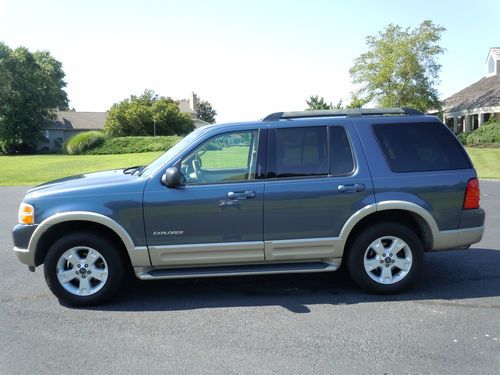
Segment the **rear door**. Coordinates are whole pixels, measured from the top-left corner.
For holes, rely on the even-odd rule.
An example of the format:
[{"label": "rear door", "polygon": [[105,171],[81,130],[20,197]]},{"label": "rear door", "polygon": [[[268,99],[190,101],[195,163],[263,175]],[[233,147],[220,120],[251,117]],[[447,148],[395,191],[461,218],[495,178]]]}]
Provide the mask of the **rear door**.
[{"label": "rear door", "polygon": [[337,240],[342,228],[348,219],[357,211],[374,201],[372,183],[359,140],[349,120],[340,120],[336,123],[328,126],[320,123],[315,126],[297,121],[293,124],[269,130],[268,175],[265,191],[264,234],[266,260],[272,261],[333,258],[342,256],[343,245]]}]

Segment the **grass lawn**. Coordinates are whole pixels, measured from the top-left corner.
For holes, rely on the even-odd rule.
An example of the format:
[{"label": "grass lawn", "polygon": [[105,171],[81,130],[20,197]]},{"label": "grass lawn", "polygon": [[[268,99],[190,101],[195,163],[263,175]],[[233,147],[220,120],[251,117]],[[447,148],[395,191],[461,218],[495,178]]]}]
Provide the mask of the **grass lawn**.
[{"label": "grass lawn", "polygon": [[[145,165],[160,155],[161,151],[144,153],[111,155],[39,155],[17,156],[0,156],[0,164],[2,168],[0,175],[0,186],[33,185],[72,175],[102,170],[120,168],[137,165]],[[500,148],[493,149],[483,148],[467,148],[467,151],[472,159],[480,178],[500,179]],[[204,166],[213,168],[222,167],[229,167],[218,158],[217,152],[205,154]],[[246,153],[241,152],[246,148],[235,148],[231,160],[231,166],[238,167],[245,164]]]},{"label": "grass lawn", "polygon": [[245,168],[247,164],[249,151],[248,147],[243,147],[233,146],[231,147],[227,147],[222,151],[216,150],[212,150],[208,151],[204,154],[201,157],[203,164],[203,168],[209,169],[230,168]]},{"label": "grass lawn", "polygon": [[15,156],[0,156],[0,164],[2,168],[0,175],[0,186],[29,185],[34,185],[60,178],[72,175],[102,170],[121,168],[138,165],[143,165],[147,164],[163,153],[161,152],[149,152],[147,153],[126,154],[112,155],[37,155]]},{"label": "grass lawn", "polygon": [[475,148],[467,147],[466,149],[473,162],[476,169],[480,178],[491,179],[500,179],[500,148]]}]

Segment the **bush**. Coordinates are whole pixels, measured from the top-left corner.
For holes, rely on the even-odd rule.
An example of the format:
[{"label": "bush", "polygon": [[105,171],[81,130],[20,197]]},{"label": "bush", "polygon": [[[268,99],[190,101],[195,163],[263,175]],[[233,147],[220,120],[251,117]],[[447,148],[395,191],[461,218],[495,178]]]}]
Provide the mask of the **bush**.
[{"label": "bush", "polygon": [[180,141],[181,137],[177,136],[165,136],[149,137],[143,136],[145,137],[122,137],[108,138],[100,145],[87,151],[86,154],[114,154],[137,153],[156,151],[165,151],[169,149],[178,142]]},{"label": "bush", "polygon": [[106,137],[104,133],[100,131],[86,131],[78,134],[68,140],[65,146],[67,153],[73,155],[86,153],[87,151],[100,145],[104,143]]},{"label": "bush", "polygon": [[467,137],[472,133],[470,132],[465,132],[461,133],[455,135],[462,144],[463,145],[467,145]]},{"label": "bush", "polygon": [[493,120],[494,121],[489,121],[473,132],[467,137],[467,146],[480,146],[489,145],[497,143],[500,143],[500,124]]}]

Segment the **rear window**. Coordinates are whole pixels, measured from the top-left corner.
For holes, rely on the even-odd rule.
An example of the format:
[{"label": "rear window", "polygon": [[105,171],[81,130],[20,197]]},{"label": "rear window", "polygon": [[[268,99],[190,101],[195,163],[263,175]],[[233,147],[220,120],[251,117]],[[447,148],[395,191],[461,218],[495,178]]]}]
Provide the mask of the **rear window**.
[{"label": "rear window", "polygon": [[442,125],[438,123],[405,123],[403,124],[377,124],[373,125],[374,132],[391,170],[395,172],[410,172],[443,170],[464,169],[470,168],[471,166],[463,148],[451,132]]},{"label": "rear window", "polygon": [[326,127],[308,127],[306,128],[291,128],[277,129],[276,136],[276,177],[280,178],[287,177],[298,177],[309,176],[328,175],[327,140],[327,134]]}]

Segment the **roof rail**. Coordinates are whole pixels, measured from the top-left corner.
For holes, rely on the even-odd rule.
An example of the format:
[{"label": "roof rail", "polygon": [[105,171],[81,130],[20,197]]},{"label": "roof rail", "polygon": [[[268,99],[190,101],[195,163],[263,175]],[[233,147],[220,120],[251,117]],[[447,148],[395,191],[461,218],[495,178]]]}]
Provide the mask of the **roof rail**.
[{"label": "roof rail", "polygon": [[288,112],[279,112],[273,113],[265,117],[262,121],[277,121],[281,119],[307,118],[322,117],[355,117],[370,116],[393,115],[404,115],[413,116],[424,115],[424,113],[415,109],[404,107],[402,108],[382,108],[360,109],[345,109],[323,110],[312,110]]}]

